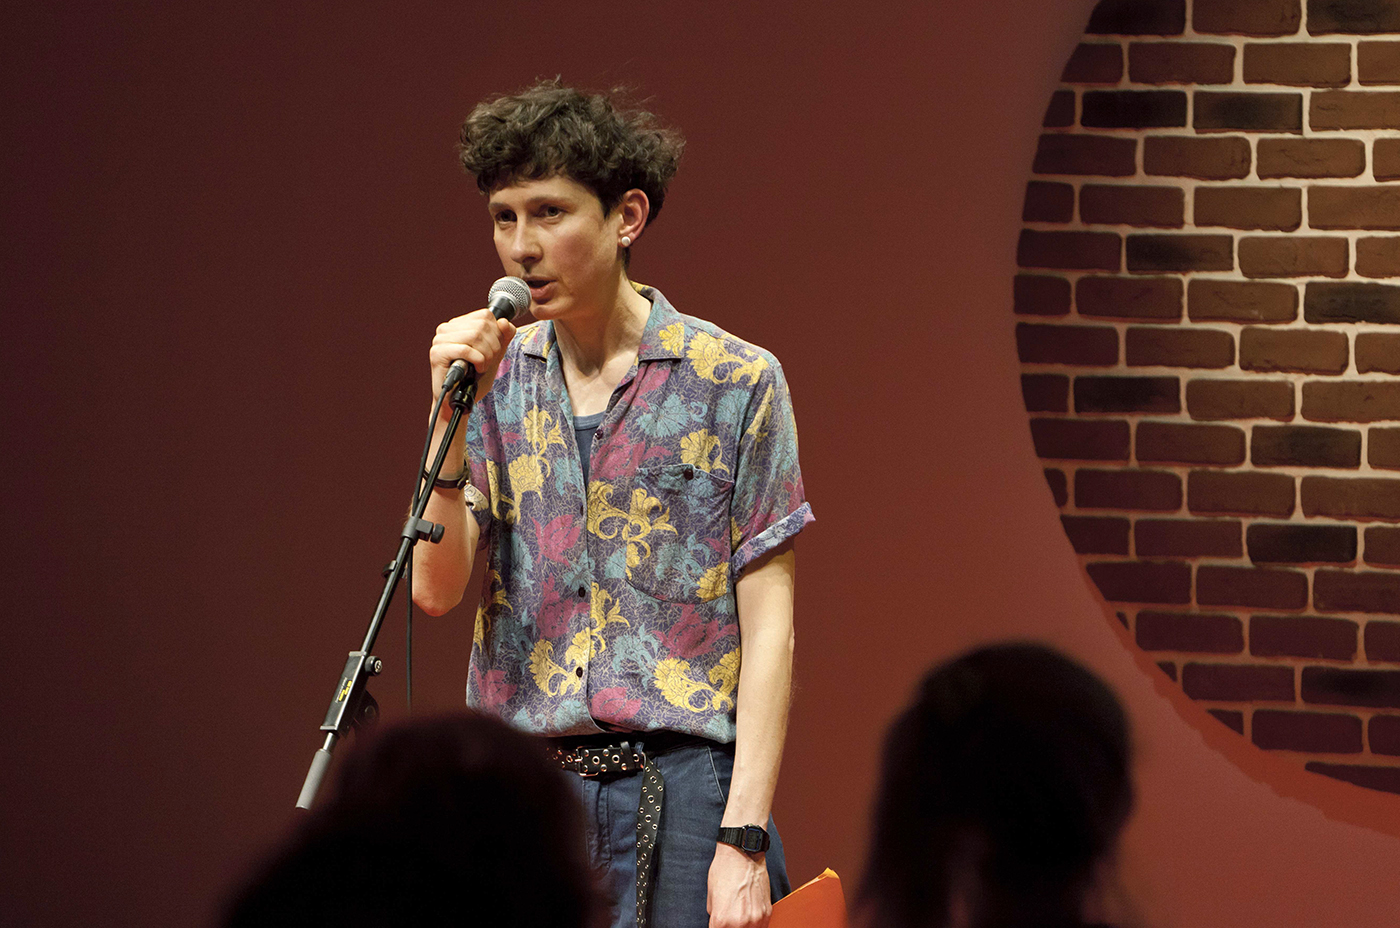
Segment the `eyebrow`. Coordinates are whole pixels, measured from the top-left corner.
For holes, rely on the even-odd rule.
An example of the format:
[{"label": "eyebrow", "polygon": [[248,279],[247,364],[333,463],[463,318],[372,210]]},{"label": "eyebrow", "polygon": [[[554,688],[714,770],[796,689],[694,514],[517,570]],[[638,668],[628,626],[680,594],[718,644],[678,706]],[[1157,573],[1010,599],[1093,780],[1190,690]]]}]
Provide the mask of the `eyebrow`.
[{"label": "eyebrow", "polygon": [[[529,209],[545,203],[559,203],[572,204],[572,199],[566,195],[537,195],[529,198],[522,204],[522,208]],[[490,200],[488,204],[488,211],[494,212],[501,210],[512,210],[516,208],[498,200]]]}]

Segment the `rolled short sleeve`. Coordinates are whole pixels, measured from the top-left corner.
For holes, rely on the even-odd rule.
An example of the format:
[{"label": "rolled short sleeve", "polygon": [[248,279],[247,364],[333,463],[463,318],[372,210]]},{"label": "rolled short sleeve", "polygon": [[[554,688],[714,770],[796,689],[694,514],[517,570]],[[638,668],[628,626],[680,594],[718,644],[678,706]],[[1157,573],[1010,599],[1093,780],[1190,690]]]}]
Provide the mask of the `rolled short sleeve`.
[{"label": "rolled short sleeve", "polygon": [[739,442],[738,462],[731,508],[731,542],[730,575],[737,578],[748,564],[794,536],[814,519],[810,505],[806,502],[798,460],[797,432],[788,387],[780,365],[770,355],[770,362],[755,383],[745,415]]}]

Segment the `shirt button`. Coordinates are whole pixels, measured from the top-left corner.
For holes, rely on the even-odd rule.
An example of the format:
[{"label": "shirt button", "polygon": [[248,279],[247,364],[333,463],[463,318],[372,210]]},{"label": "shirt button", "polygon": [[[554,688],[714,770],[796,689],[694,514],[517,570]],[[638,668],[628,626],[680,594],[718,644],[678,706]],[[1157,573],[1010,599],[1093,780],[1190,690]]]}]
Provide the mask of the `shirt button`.
[{"label": "shirt button", "polygon": [[686,480],[691,480],[694,476],[694,467],[687,465],[683,471],[683,475]]},{"label": "shirt button", "polygon": [[587,595],[587,589],[583,586],[578,587],[578,594],[579,598],[585,598]]},{"label": "shirt button", "polygon": [[581,678],[585,674],[582,666],[577,667],[575,672],[577,677]]}]

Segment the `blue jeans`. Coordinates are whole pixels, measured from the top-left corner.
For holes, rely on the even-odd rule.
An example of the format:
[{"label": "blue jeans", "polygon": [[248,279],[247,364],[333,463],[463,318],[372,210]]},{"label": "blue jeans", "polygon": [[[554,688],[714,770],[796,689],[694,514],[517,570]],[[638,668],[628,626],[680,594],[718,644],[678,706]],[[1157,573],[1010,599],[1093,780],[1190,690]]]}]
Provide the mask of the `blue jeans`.
[{"label": "blue jeans", "polygon": [[[707,900],[708,872],[716,851],[716,839],[727,797],[733,768],[733,746],[707,742],[683,745],[651,756],[666,782],[652,880],[651,928],[707,928]],[[642,778],[638,773],[586,778],[570,774],[584,806],[590,856],[612,907],[611,928],[636,928],[636,822]],[[765,858],[774,902],[790,892],[781,842],[771,816],[766,826],[772,841]],[[647,748],[644,734],[635,739],[642,751]]]}]

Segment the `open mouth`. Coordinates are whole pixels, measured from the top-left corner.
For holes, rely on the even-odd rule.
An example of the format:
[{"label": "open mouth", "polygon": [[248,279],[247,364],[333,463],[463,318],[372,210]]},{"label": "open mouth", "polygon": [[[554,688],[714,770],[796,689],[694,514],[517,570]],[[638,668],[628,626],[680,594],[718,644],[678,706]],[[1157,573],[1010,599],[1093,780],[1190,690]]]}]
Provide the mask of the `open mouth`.
[{"label": "open mouth", "polygon": [[545,295],[546,290],[553,281],[549,279],[541,278],[526,277],[524,279],[530,290],[533,299],[538,299]]}]

